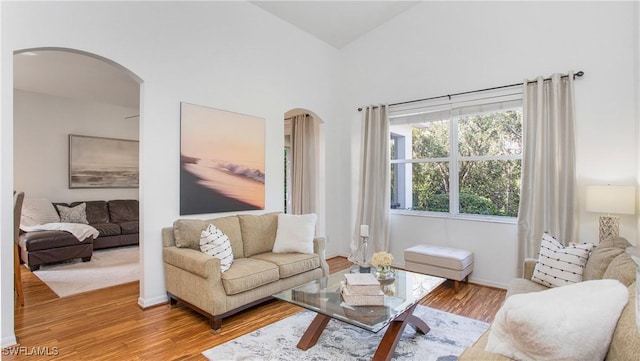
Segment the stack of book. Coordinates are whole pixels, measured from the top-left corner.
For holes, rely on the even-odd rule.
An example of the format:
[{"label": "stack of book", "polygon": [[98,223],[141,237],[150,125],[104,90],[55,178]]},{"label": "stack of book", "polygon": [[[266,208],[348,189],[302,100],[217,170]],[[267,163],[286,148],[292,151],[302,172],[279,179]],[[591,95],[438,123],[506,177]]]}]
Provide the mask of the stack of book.
[{"label": "stack of book", "polygon": [[351,306],[384,306],[384,294],[380,287],[380,283],[372,273],[349,273],[345,275],[345,279],[342,283],[342,295],[345,303]]}]

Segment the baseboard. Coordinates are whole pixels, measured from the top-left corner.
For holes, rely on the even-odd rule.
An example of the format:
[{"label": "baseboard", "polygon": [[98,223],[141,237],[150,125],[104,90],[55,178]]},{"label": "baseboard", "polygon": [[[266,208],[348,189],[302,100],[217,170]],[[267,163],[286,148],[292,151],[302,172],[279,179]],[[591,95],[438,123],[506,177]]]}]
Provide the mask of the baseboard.
[{"label": "baseboard", "polygon": [[139,307],[143,309],[143,310],[149,308],[163,304],[168,303],[168,296],[165,295],[156,297],[155,298],[147,299],[140,297],[138,299],[138,303]]},{"label": "baseboard", "polygon": [[473,283],[478,285],[490,287],[494,288],[503,289],[505,290],[508,289],[508,284],[506,284],[498,283],[482,279],[481,279],[470,277],[469,279],[469,283]]},{"label": "baseboard", "polygon": [[1,341],[1,347],[4,348],[11,346],[17,345],[18,343],[17,338],[16,340],[15,334],[13,334],[7,337],[3,337]]}]

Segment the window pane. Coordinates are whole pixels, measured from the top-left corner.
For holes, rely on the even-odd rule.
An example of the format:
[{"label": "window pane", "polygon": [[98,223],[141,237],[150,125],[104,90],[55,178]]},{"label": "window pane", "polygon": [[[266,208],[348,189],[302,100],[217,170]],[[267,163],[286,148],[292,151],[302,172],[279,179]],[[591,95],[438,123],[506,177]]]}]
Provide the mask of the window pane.
[{"label": "window pane", "polygon": [[458,127],[459,154],[463,156],[482,156],[505,155],[522,154],[522,110],[511,110],[463,117],[459,118]]},{"label": "window pane", "polygon": [[460,213],[517,217],[520,192],[521,160],[499,160],[497,161],[466,161],[460,162],[459,176],[460,188]]},{"label": "window pane", "polygon": [[439,158],[448,157],[450,153],[449,120],[442,120],[440,121],[436,121],[417,124],[413,124],[412,135],[412,142],[413,158],[416,159]]},{"label": "window pane", "polygon": [[432,162],[428,163],[412,163],[412,187],[411,191],[412,197],[411,207],[406,207],[415,210],[420,210],[438,212],[449,212],[449,162]]}]

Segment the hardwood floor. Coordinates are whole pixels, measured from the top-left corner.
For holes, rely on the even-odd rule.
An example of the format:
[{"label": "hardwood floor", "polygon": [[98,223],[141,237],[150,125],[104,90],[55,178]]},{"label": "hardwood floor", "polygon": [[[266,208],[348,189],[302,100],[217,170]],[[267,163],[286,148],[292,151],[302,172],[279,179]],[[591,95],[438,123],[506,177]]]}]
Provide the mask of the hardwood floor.
[{"label": "hardwood floor", "polygon": [[[171,308],[166,304],[143,310],[136,304],[140,289],[137,282],[126,284],[67,297],[60,298],[32,273],[23,267],[22,278],[26,306],[16,308],[15,315],[16,335],[20,343],[18,347],[2,350],[2,360],[206,360],[200,353],[205,350],[299,312],[301,308],[275,299],[224,320],[221,333],[215,335],[211,333],[206,318],[181,305]],[[505,290],[464,283],[458,294],[454,294],[452,281],[447,281],[424,300],[422,304],[449,312],[488,322],[492,321],[504,298]],[[341,256],[327,260],[332,272],[350,267],[351,263]]]}]

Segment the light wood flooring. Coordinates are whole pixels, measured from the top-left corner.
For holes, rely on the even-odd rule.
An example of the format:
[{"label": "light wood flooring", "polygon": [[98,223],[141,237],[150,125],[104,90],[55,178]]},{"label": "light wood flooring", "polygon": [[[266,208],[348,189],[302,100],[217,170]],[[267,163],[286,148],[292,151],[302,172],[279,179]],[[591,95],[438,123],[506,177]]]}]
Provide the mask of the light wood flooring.
[{"label": "light wood flooring", "polygon": [[[14,350],[3,349],[2,360],[206,360],[200,353],[205,350],[299,312],[302,308],[277,300],[270,301],[223,320],[222,331],[215,335],[211,332],[206,318],[179,304],[174,309],[165,304],[143,310],[138,306],[139,284],[135,282],[67,297],[60,298],[32,273],[23,267],[22,277],[26,306],[16,308],[15,315],[16,336],[22,348],[20,356],[8,354]],[[492,321],[504,298],[505,290],[463,283],[458,294],[454,294],[452,281],[447,281],[423,300],[422,304],[456,314],[488,322]],[[332,272],[350,267],[351,263],[341,256],[327,260]]]}]

